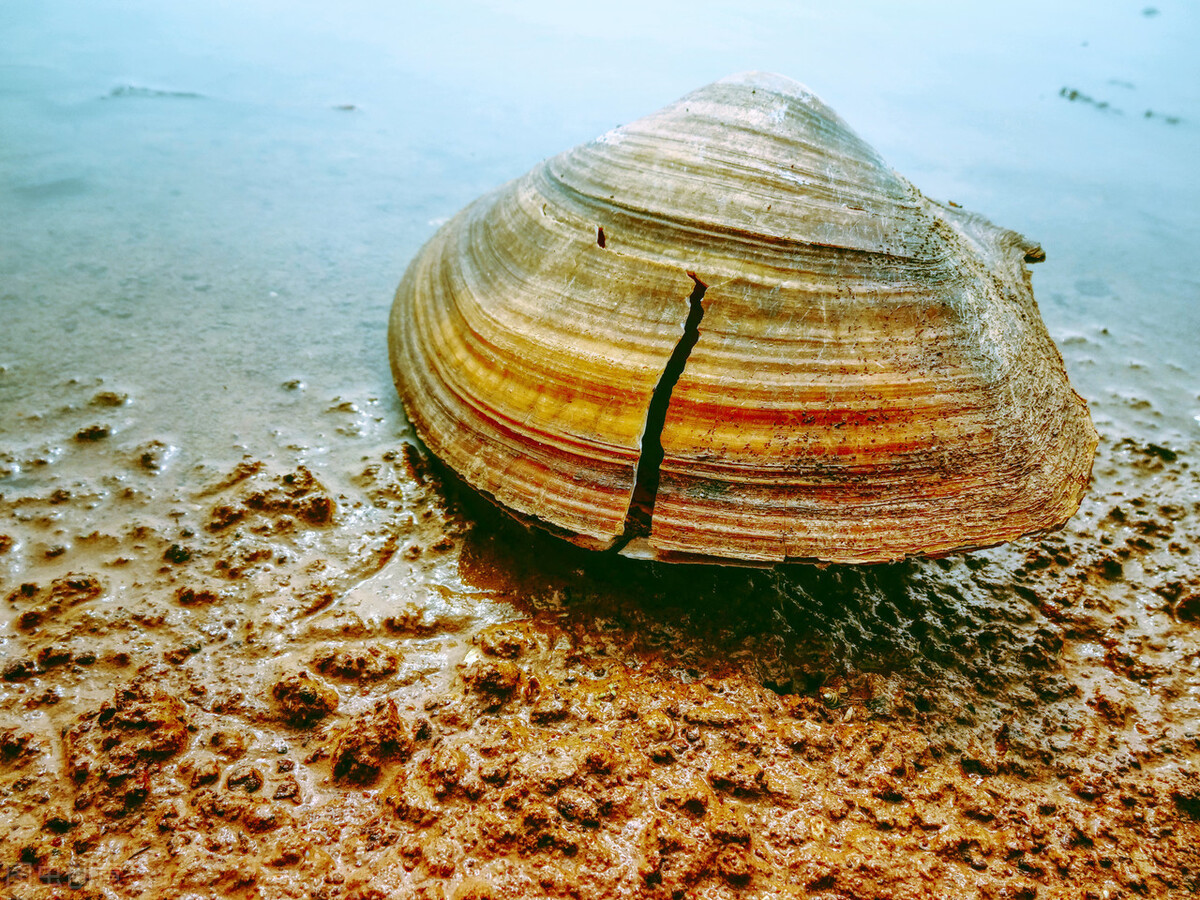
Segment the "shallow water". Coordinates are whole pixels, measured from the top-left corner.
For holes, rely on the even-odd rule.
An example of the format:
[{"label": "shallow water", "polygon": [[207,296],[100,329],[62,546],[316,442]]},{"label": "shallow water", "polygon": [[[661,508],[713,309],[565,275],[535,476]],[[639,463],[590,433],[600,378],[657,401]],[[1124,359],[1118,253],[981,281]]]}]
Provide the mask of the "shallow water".
[{"label": "shallow water", "polygon": [[[320,3],[221,3],[199,9],[152,3],[6,2],[0,51],[0,193],[7,214],[0,220],[1,414],[7,440],[22,436],[14,418],[53,403],[53,384],[67,377],[101,377],[135,388],[144,426],[176,432],[200,453],[220,448],[233,436],[259,441],[290,417],[276,402],[279,383],[295,377],[334,394],[352,386],[381,396],[395,422],[383,336],[390,296],[410,256],[438,223],[484,190],[521,173],[535,161],[647,112],[700,84],[744,68],[775,70],[807,82],[926,194],[959,202],[1042,242],[1049,258],[1034,274],[1044,315],[1098,421],[1147,424],[1187,438],[1199,434],[1200,282],[1192,257],[1200,241],[1200,188],[1193,164],[1200,152],[1200,65],[1192,52],[1200,15],[1192,3],[1161,4],[1148,16],[1142,4],[1011,4],[991,13],[932,3],[915,12],[885,3],[858,5],[853,13],[789,3],[761,4],[746,14],[723,4],[622,4],[562,9],[552,4],[446,3],[420,14],[390,4],[352,3],[336,14]],[[1062,97],[1064,87],[1110,107]]]},{"label": "shallow water", "polygon": [[[838,715],[821,723],[850,754],[864,727],[944,743],[952,781],[988,768],[1023,789],[1054,794],[1064,815],[1098,816],[1122,852],[1157,836],[1122,819],[1132,787],[1098,810],[1078,780],[1094,765],[1118,780],[1126,753],[1169,793],[1200,756],[1200,665],[1189,597],[1200,597],[1200,483],[1189,467],[1200,435],[1200,175],[1200,9],[1189,3],[1011,3],[991,12],[955,4],[647,3],[444,3],[416,12],[407,4],[250,0],[201,4],[6,0],[0,10],[0,591],[2,598],[0,725],[58,749],[61,735],[132,678],[187,697],[192,737],[145,804],[171,803],[224,731],[241,729],[258,767],[342,740],[384,695],[430,715],[447,740],[500,741],[486,723],[536,722],[543,712],[478,707],[468,679],[489,629],[518,620],[530,631],[520,684],[585,699],[580,686],[621,669],[631,704],[645,709],[701,683],[768,726],[788,697],[816,698]],[[543,158],[648,112],[709,81],[746,68],[776,71],[806,82],[925,194],[959,203],[1040,241],[1049,259],[1032,271],[1043,315],[1104,438],[1091,499],[1064,534],[950,561],[862,569],[694,570],[597,559],[506,523],[393,452],[411,438],[391,384],[384,330],[393,290],[417,247],[465,203]],[[328,654],[391,647],[401,658],[381,680],[339,680],[340,716],[312,734],[279,722],[271,698],[281,670],[321,671]],[[0,796],[21,808],[0,838],[6,853],[43,832],[44,802],[74,796],[84,834],[101,803],[56,782],[68,747],[23,788],[25,774],[0,771]],[[297,822],[325,830],[378,815],[379,793],[346,791],[315,754],[298,767]],[[115,827],[109,843],[74,845],[82,860],[120,859],[151,887],[171,866],[161,840]],[[303,832],[340,862],[311,864],[319,875],[374,867],[410,885],[395,858]],[[836,753],[801,763],[835,793],[857,790]],[[77,571],[99,573],[100,595],[55,601],[55,584]],[[954,755],[975,740],[1024,748],[1004,765]],[[305,884],[270,862],[258,885],[281,897]],[[733,791],[765,842],[773,807]],[[828,815],[830,834],[856,848],[856,818]],[[979,867],[955,855],[939,885],[973,879]],[[605,838],[620,845],[645,812],[635,807]],[[515,751],[534,758],[555,735],[535,730]],[[1068,890],[1079,869],[1042,878],[1049,897]],[[517,883],[487,859],[462,862],[510,886]],[[658,804],[658,774],[627,776]],[[879,850],[882,859],[918,860],[915,844]],[[446,831],[469,847],[474,824],[464,817]],[[1088,884],[1122,874],[1097,856]],[[220,853],[243,862],[270,854],[256,846]],[[604,742],[582,726],[550,716],[561,730]],[[637,884],[637,867],[626,859],[612,871]],[[332,504],[331,519],[305,505],[316,498]],[[597,712],[602,730],[630,716]]]}]

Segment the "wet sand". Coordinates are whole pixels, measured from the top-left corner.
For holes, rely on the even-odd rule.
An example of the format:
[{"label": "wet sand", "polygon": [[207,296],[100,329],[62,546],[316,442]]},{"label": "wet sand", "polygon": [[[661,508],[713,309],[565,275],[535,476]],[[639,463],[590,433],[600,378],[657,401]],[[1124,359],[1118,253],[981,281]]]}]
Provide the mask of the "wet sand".
[{"label": "wet sand", "polygon": [[1200,481],[1182,449],[1106,439],[1085,508],[1062,533],[961,557],[874,567],[748,569],[652,565],[580,551],[516,525],[442,476],[411,443],[391,444],[362,425],[369,401],[301,397],[353,465],[308,466],[252,456],[222,467],[190,463],[187,448],[122,441],[119,423],[137,415],[137,402],[95,384],[61,384],[60,406],[38,422],[51,440],[1,461],[26,475],[7,478],[0,518],[6,628],[0,731],[0,787],[9,816],[2,841],[20,897],[52,896],[72,879],[92,895],[323,897],[430,896],[1188,896],[1200,886],[1200,546]]},{"label": "wet sand", "polygon": [[[50,1],[18,4],[0,59],[0,111],[10,146],[0,156],[0,410],[0,856],[13,897],[787,897],[1192,897],[1200,890],[1200,526],[1197,220],[1195,14],[1183,5],[1064,11],[1018,6],[1004,15],[873,10],[861,18],[789,7],[748,15],[695,6],[605,19],[451,7],[410,22],[379,6],[328,24],[305,3],[283,23],[264,2],[213,15]],[[1044,317],[1103,436],[1083,510],[1060,532],[969,555],[886,566],[758,569],[653,565],[583,552],[518,526],[462,488],[414,443],[389,381],[385,336],[389,297],[419,243],[468,200],[550,155],[734,70],[772,67],[809,82],[919,187],[1029,233],[1049,252],[1033,279]]]}]

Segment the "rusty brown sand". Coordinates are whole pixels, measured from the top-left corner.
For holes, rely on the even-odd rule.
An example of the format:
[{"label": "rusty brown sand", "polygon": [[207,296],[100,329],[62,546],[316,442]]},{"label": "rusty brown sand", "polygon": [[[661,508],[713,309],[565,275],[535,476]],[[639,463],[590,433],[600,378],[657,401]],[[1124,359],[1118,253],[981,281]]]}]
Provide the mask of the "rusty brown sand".
[{"label": "rusty brown sand", "polygon": [[[435,472],[412,444],[396,446],[330,427],[356,454],[300,465],[283,453],[201,466],[164,441],[123,444],[120,416],[137,410],[120,395],[80,384],[64,386],[65,406],[37,422],[47,439],[0,455],[10,477],[0,491],[0,596],[8,629],[0,671],[0,846],[11,896],[478,897],[1187,897],[1200,890],[1200,566],[1200,482],[1190,464],[1196,448],[1169,448],[1106,434],[1085,508],[1062,532],[971,555],[877,567],[750,569],[651,565],[576,550],[512,524]],[[338,397],[324,415],[332,425],[360,408]]]}]

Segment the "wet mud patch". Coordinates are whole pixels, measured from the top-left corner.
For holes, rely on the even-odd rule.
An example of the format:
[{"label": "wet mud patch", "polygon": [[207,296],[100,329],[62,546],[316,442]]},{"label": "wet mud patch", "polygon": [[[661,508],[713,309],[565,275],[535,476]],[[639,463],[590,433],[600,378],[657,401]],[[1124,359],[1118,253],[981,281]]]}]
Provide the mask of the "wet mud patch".
[{"label": "wet mud patch", "polygon": [[[79,404],[42,422],[62,439],[7,451],[1,503],[0,794],[10,815],[0,837],[11,886],[24,897],[49,897],[66,887],[97,896],[202,895],[325,898],[647,896],[983,897],[1190,896],[1200,887],[1199,549],[1200,483],[1190,465],[1196,448],[1108,439],[1097,462],[1095,489],[1067,530],[976,554],[876,567],[754,569],[658,565],[585,552],[517,525],[455,486],[410,445],[380,436],[341,399],[323,405],[338,452],[321,457],[284,449],[198,466],[167,438],[138,434],[130,406]],[[103,440],[73,440],[89,421],[113,426]]]},{"label": "wet mud patch", "polygon": [[[1164,815],[1176,817],[1193,836],[1189,812],[1200,743],[1200,709],[1194,700],[1200,677],[1200,646],[1190,612],[1198,586],[1196,520],[1200,510],[1200,485],[1183,452],[1159,445],[1125,439],[1105,444],[1096,469],[1096,486],[1079,515],[1061,532],[976,554],[878,567],[798,567],[771,571],[638,565],[592,557],[497,521],[477,530],[464,549],[463,574],[500,592],[537,622],[552,621],[586,669],[609,660],[638,659],[638,676],[664,685],[703,684],[726,700],[748,692],[745,708],[771,708],[770,696],[816,713],[837,732],[868,723],[889,747],[920,743],[921,771],[939,771],[963,792],[1020,789],[1050,797],[1027,822],[1036,831],[1070,819],[1071,809],[1105,823],[1107,839],[1133,854],[1140,839],[1156,844],[1158,881],[1153,886],[1135,874],[1114,877],[1112,856],[1090,861],[1096,881],[1116,889],[1170,893],[1195,883],[1196,859],[1186,840],[1164,855],[1161,827],[1139,824]],[[837,761],[837,739],[825,734],[814,741],[825,786],[851,798],[866,772]],[[911,764],[878,781],[875,799],[900,798]],[[1021,853],[998,871],[1055,873],[1056,867]],[[880,897],[892,889],[872,881],[848,894]],[[995,872],[992,862],[980,859],[976,872]],[[807,733],[815,722],[800,714]],[[752,796],[751,780],[738,789]],[[1121,836],[1117,822],[1133,828]]]}]

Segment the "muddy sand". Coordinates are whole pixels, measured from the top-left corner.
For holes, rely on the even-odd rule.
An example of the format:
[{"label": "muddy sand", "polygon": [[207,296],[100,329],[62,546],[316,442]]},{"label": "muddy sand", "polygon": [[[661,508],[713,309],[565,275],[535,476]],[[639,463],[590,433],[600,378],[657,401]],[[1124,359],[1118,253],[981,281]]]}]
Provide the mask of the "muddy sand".
[{"label": "muddy sand", "polygon": [[657,565],[586,553],[507,521],[378,424],[398,415],[394,399],[321,397],[297,382],[282,387],[310,406],[335,452],[305,463],[294,445],[214,465],[165,440],[137,440],[138,398],[95,379],[54,385],[55,405],[22,413],[33,440],[0,451],[0,804],[6,897],[518,898],[539,897],[1081,898],[1194,896],[1200,887],[1200,492],[1194,447],[1168,447],[1106,434],[1084,508],[1062,532],[974,554],[887,566],[759,569]]}]

